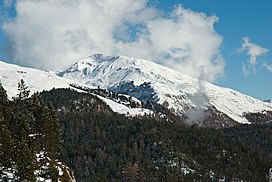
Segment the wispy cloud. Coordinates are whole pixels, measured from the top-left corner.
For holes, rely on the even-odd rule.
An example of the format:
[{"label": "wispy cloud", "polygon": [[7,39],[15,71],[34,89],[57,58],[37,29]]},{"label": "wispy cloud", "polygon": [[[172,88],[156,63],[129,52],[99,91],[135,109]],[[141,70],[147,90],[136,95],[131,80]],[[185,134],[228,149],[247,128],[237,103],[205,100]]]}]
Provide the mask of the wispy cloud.
[{"label": "wispy cloud", "polygon": [[242,67],[244,75],[247,76],[252,73],[256,73],[256,66],[258,63],[257,61],[258,57],[265,55],[269,50],[256,44],[251,42],[249,37],[245,37],[241,40],[243,40],[242,47],[238,50],[241,52],[246,52],[249,57],[249,59],[247,63],[243,63],[243,67]]},{"label": "wispy cloud", "polygon": [[266,68],[269,72],[272,72],[272,64],[269,64],[265,62],[265,63],[262,64],[262,66]]},{"label": "wispy cloud", "polygon": [[218,21],[217,16],[208,16],[200,12],[196,12],[179,5],[168,15],[149,5],[148,0],[64,0],[57,1],[53,0],[21,0],[16,3],[15,8],[18,15],[11,21],[4,22],[3,28],[13,44],[14,52],[14,62],[27,66],[57,70],[89,55],[89,54],[99,52],[110,55],[123,55],[127,56],[147,59],[167,65],[179,71],[187,73],[194,77],[198,78],[202,68],[204,71],[204,79],[211,81],[216,80],[217,76],[224,73],[224,61],[220,52],[220,48],[223,40],[221,36],[215,30],[214,26]]}]

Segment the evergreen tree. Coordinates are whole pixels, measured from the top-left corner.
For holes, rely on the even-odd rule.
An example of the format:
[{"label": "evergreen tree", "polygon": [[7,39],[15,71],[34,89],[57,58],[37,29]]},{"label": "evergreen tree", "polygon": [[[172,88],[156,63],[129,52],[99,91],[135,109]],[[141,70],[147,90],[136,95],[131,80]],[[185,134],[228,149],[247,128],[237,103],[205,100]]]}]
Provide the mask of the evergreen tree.
[{"label": "evergreen tree", "polygon": [[18,89],[19,93],[18,95],[18,99],[23,100],[29,97],[30,91],[28,88],[28,86],[26,85],[24,80],[22,78],[18,84]]},{"label": "evergreen tree", "polygon": [[3,87],[0,81],[0,116],[4,117],[5,118],[7,127],[9,127],[10,116],[12,115],[10,104],[8,99],[6,91]]},{"label": "evergreen tree", "polygon": [[[3,168],[2,170],[7,169],[5,168],[10,168],[12,165],[13,157],[14,156],[10,155],[14,153],[14,145],[11,132],[10,131],[7,125],[7,121],[5,121],[3,116],[0,113],[0,148],[1,146],[0,155],[0,166],[4,167]],[[0,172],[1,174],[1,170]]]},{"label": "evergreen tree", "polygon": [[32,137],[30,137],[32,133],[31,132],[31,123],[35,122],[34,121],[34,118],[33,113],[29,111],[27,98],[29,93],[29,90],[27,90],[27,86],[25,85],[23,80],[20,80],[22,81],[18,84],[18,88],[19,92],[18,97],[14,99],[14,104],[12,120],[13,124],[14,131],[15,145],[16,154],[15,155],[15,162],[17,166],[17,174],[20,179],[21,180],[34,181],[34,149],[32,145]]},{"label": "evergreen tree", "polygon": [[1,102],[0,107],[0,114],[2,113],[3,115],[6,107],[7,109],[8,100],[7,96],[6,91],[3,87],[0,81],[0,104]]},{"label": "evergreen tree", "polygon": [[48,153],[50,158],[52,159],[56,159],[60,151],[61,132],[61,130],[60,125],[58,121],[58,117],[56,112],[51,105],[44,107],[45,117],[46,119],[44,124],[45,142],[45,149]]},{"label": "evergreen tree", "polygon": [[22,79],[18,85],[19,94],[10,101],[8,100],[6,92],[0,82],[0,171],[0,175],[10,168],[14,169],[16,178],[20,181],[36,181],[34,173],[35,168],[37,168],[36,154],[42,151],[44,152],[46,157],[50,156],[50,166],[46,173],[50,176],[53,181],[58,181],[58,173],[55,167],[56,163],[55,159],[56,159],[60,150],[61,131],[57,114],[53,107],[45,102],[37,93],[30,97],[29,96],[29,90],[24,81]]},{"label": "evergreen tree", "polygon": [[[9,108],[7,95],[6,92],[2,86],[1,81],[0,84],[0,148],[1,146],[0,155],[0,166],[4,167],[1,169],[3,170],[12,166],[13,157],[14,156],[10,155],[14,153],[14,142],[12,138],[12,134],[10,130],[10,123],[7,117],[7,112]],[[0,172],[1,174],[1,170]]]}]

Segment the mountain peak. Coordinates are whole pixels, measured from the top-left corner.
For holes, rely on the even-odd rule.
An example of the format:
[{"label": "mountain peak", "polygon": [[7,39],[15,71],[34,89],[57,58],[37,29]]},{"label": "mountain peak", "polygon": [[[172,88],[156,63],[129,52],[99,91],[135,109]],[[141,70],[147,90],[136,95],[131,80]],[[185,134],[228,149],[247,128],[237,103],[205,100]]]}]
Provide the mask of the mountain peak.
[{"label": "mountain peak", "polygon": [[[141,59],[131,58],[123,56],[105,56],[101,54],[93,54],[84,60],[77,62],[72,66],[58,73],[59,76],[77,81],[83,84],[93,87],[98,87],[107,89],[119,93],[130,95],[144,102],[148,101],[162,103],[167,102],[172,110],[177,114],[183,114],[194,115],[204,113],[211,107],[214,107],[221,112],[226,114],[235,121],[242,123],[249,123],[243,113],[258,112],[265,110],[272,110],[272,105],[268,103],[263,102],[230,89],[219,87],[203,80],[198,80],[187,75],[173,70],[165,66],[157,64],[153,62]],[[202,118],[201,115],[196,118]]]},{"label": "mountain peak", "polygon": [[[75,75],[73,77],[79,78],[80,77],[84,78],[88,75],[92,73],[95,70],[92,70],[98,67],[96,66],[103,65],[108,65],[114,62],[119,59],[120,56],[106,56],[100,53],[95,53],[97,54],[93,54],[86,58],[82,60],[76,62],[72,65],[69,66],[63,70],[57,72],[57,75],[62,77],[66,75],[64,74],[71,74]],[[76,72],[76,76],[75,74]]]},{"label": "mountain peak", "polygon": [[[143,102],[155,102],[161,104],[166,103],[175,114],[181,115],[194,116],[192,120],[196,120],[199,118],[203,118],[201,114],[205,114],[212,107],[225,114],[235,121],[242,123],[249,123],[248,119],[245,117],[245,113],[253,113],[265,111],[272,111],[272,104],[263,102],[230,89],[219,87],[205,81],[195,79],[183,73],[178,72],[166,67],[147,60],[133,58],[129,58],[124,56],[105,56],[101,54],[94,54],[83,60],[79,61],[65,69],[57,73],[58,77],[53,73],[2,63],[0,61],[0,77],[3,85],[8,91],[8,96],[13,96],[17,94],[17,84],[20,79],[24,79],[32,92],[36,91],[47,90],[53,87],[69,87],[69,83],[79,83],[86,86],[103,88],[117,93],[129,95],[138,99]],[[59,78],[64,77],[65,79]]]},{"label": "mountain peak", "polygon": [[96,54],[92,54],[86,59],[84,60],[91,60],[89,59],[94,60],[100,62],[108,61],[112,61],[117,59],[121,56],[106,56],[100,53],[94,53]]}]

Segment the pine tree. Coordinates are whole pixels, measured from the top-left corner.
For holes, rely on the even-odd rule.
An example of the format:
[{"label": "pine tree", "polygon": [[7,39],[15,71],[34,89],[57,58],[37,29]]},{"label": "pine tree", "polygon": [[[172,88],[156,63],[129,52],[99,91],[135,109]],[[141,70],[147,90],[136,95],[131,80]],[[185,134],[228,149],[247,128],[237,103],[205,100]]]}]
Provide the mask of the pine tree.
[{"label": "pine tree", "polygon": [[4,89],[0,81],[0,114],[4,115],[3,116],[4,118],[7,113],[8,105],[8,98],[6,90]]},{"label": "pine tree", "polygon": [[60,152],[61,130],[60,125],[58,121],[58,117],[56,112],[51,105],[44,107],[45,117],[46,119],[44,124],[45,142],[45,148],[51,158],[52,159],[56,159],[59,152]]},{"label": "pine tree", "polygon": [[3,87],[0,81],[0,104],[1,102],[0,107],[0,113],[3,112],[4,112],[4,108],[7,106],[8,100],[7,96],[6,91]]},{"label": "pine tree", "polygon": [[25,99],[29,96],[29,92],[30,92],[22,79],[18,85],[19,94],[17,98],[14,98],[14,102],[12,119],[14,131],[15,147],[15,163],[17,166],[17,174],[20,180],[34,181],[34,150],[32,145],[32,138],[30,137],[31,131],[31,125],[34,121],[34,117],[32,112],[30,112],[29,107],[29,101]]},{"label": "pine tree", "polygon": [[33,123],[31,125],[31,133],[35,133],[34,141],[33,143],[35,151],[39,152],[40,151],[44,149],[45,147],[44,142],[45,144],[45,134],[44,127],[46,120],[48,116],[46,115],[47,111],[45,108],[47,108],[46,104],[43,100],[39,95],[40,94],[36,93],[31,97],[30,107],[31,111],[32,112],[35,119]]},{"label": "pine tree", "polygon": [[7,118],[7,114],[9,109],[8,100],[6,92],[2,86],[1,81],[0,83],[0,147],[0,166],[4,167],[3,169],[11,167],[13,156],[12,154],[14,153],[13,149],[14,149],[14,142],[12,138],[12,134],[10,130],[10,123],[8,119]]},{"label": "pine tree", "polygon": [[14,153],[14,145],[11,132],[10,131],[7,124],[7,121],[5,121],[3,116],[0,114],[0,151],[0,166],[2,166],[4,171],[5,168],[9,168],[12,166],[13,156],[12,154]]},{"label": "pine tree", "polygon": [[61,131],[56,112],[52,106],[47,104],[37,93],[30,97],[29,96],[29,90],[24,81],[22,79],[18,85],[19,94],[10,101],[8,100],[6,92],[0,82],[0,177],[3,170],[10,168],[16,170],[15,175],[18,181],[36,181],[34,171],[37,164],[35,158],[35,154],[43,150],[48,157],[50,157],[51,161],[50,167],[48,171],[53,181],[57,181],[58,175],[55,165],[55,160],[60,150]]},{"label": "pine tree", "polygon": [[18,99],[23,100],[29,97],[30,91],[28,88],[28,86],[26,85],[24,80],[22,78],[18,84],[18,89],[19,93],[18,95]]}]

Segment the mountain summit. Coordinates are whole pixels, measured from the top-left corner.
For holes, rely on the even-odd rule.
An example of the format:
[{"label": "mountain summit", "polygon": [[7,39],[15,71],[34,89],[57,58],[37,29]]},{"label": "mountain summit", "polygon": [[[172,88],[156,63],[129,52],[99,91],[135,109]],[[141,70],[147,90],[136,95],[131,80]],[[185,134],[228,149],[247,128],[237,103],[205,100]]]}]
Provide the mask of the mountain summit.
[{"label": "mountain summit", "polygon": [[[83,60],[77,62],[61,71],[56,73],[48,71],[43,71],[0,62],[0,79],[10,99],[18,93],[17,86],[20,79],[24,79],[29,88],[32,93],[37,91],[48,90],[55,88],[66,88],[73,84],[98,88],[103,88],[111,91],[115,93],[124,94],[132,96],[144,103],[159,103],[174,113],[185,118],[189,124],[198,123],[205,125],[203,122],[215,122],[218,127],[224,127],[233,126],[233,122],[240,123],[251,123],[253,118],[258,119],[257,115],[249,116],[248,114],[260,113],[265,116],[269,110],[272,114],[272,104],[261,101],[227,88],[223,88],[202,80],[195,79],[183,73],[178,72],[164,66],[146,60],[126,57],[122,56],[105,56],[101,54],[94,54]],[[112,101],[106,100],[109,104],[115,105],[119,113],[125,113],[131,109],[125,107]],[[267,119],[267,116],[262,117]]]},{"label": "mountain summit", "polygon": [[127,94],[137,98],[143,102],[156,102],[162,104],[166,104],[175,114],[188,116],[187,122],[192,123],[196,122],[201,123],[203,116],[210,108],[214,108],[221,113],[225,114],[233,120],[239,123],[251,123],[245,116],[246,113],[255,113],[267,110],[272,111],[272,105],[261,101],[228,88],[223,88],[202,80],[195,79],[183,73],[178,72],[164,66],[146,60],[126,57],[122,56],[105,56],[101,54],[94,54],[83,60],[79,61],[65,69],[57,73],[58,76],[76,81],[86,85],[103,88],[119,93]]}]

